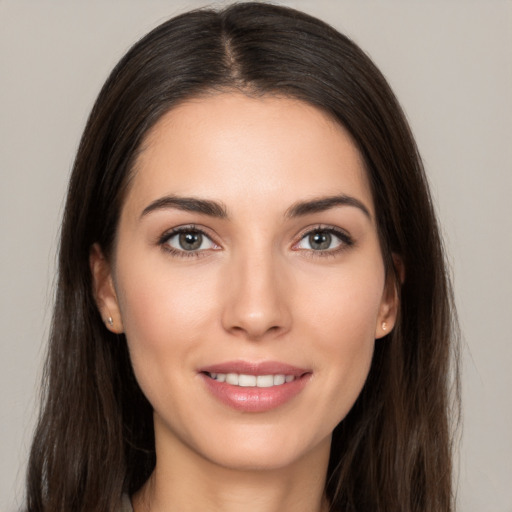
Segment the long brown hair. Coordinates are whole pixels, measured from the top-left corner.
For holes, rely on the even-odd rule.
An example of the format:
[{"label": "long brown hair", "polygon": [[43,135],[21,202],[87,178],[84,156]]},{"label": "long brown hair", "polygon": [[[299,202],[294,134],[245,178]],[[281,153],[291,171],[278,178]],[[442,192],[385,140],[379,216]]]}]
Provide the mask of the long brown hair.
[{"label": "long brown hair", "polygon": [[[123,493],[134,493],[151,474],[155,463],[152,410],[134,378],[124,336],[111,334],[103,325],[93,297],[88,251],[97,242],[107,256],[112,252],[122,201],[141,142],[158,119],[180,101],[216,90],[238,90],[250,95],[273,94],[301,99],[327,112],[350,132],[364,158],[373,194],[382,251],[387,270],[396,276],[401,308],[395,330],[377,343],[369,377],[354,407],[334,431],[326,490],[333,511],[381,511],[448,512],[454,509],[451,484],[450,379],[457,384],[457,372],[449,365],[453,345],[453,306],[440,237],[419,153],[401,109],[383,76],[369,59],[352,41],[321,21],[292,9],[259,3],[236,4],[220,11],[206,10],[193,11],[168,20],[135,44],[111,73],[94,106],[83,135],[71,176],[61,233],[58,282],[44,378],[42,407],[30,457],[27,484],[28,511],[115,511]],[[394,264],[393,254],[402,260],[406,275],[402,283]]]}]

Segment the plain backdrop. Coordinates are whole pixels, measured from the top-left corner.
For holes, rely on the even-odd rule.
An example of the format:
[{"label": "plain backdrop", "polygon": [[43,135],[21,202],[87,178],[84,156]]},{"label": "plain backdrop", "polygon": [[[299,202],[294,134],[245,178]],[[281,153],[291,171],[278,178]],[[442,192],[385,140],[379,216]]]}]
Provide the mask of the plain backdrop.
[{"label": "plain backdrop", "polygon": [[[463,358],[463,424],[458,463],[458,512],[512,512],[512,68],[512,2],[501,0],[380,0],[292,0],[280,2],[316,15],[347,34],[365,49],[388,78],[407,114],[425,162],[441,222],[452,269],[464,343]],[[96,95],[112,67],[132,43],[157,24],[186,9],[202,6],[205,2],[161,0],[130,1],[0,0],[0,425],[0,511],[12,512],[21,505],[24,470],[37,407],[37,393],[51,310],[58,231],[66,184],[79,138]]]}]

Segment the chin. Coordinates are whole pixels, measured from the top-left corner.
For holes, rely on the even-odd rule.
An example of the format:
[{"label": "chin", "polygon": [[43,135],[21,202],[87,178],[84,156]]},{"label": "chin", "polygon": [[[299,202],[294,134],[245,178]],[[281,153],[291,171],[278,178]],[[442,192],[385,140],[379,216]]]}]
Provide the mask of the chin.
[{"label": "chin", "polygon": [[265,432],[245,432],[241,435],[228,435],[221,440],[214,439],[198,453],[214,464],[229,470],[248,471],[276,471],[291,467],[305,458],[328,460],[331,441],[331,433],[320,439],[304,440],[304,433],[294,433],[287,432],[274,435],[267,428]]}]

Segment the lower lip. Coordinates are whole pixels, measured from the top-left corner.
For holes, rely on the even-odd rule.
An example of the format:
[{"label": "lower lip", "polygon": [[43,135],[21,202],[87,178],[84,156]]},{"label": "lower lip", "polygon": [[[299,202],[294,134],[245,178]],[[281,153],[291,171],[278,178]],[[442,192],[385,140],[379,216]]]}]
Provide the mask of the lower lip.
[{"label": "lower lip", "polygon": [[274,409],[283,405],[291,400],[304,388],[309,379],[310,374],[306,374],[298,378],[291,382],[267,388],[249,387],[234,386],[211,378],[205,374],[201,374],[209,391],[218,399],[223,403],[237,410],[245,412],[265,412]]}]

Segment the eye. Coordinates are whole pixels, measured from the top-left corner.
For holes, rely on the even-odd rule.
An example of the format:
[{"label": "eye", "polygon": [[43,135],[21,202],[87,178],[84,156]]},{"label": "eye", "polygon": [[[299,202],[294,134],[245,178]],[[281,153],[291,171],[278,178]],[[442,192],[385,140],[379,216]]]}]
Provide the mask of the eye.
[{"label": "eye", "polygon": [[349,235],[339,230],[332,228],[317,228],[307,232],[295,246],[294,248],[319,252],[335,252],[339,249],[343,249],[344,247],[353,245],[353,241]]},{"label": "eye", "polygon": [[187,227],[183,227],[166,234],[160,241],[164,248],[174,253],[180,253],[184,256],[186,252],[191,254],[206,250],[219,248],[205,233],[195,228]]}]

